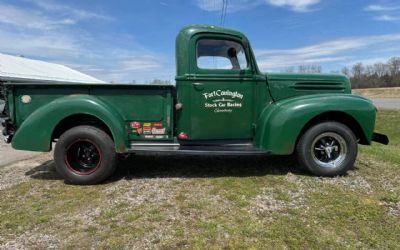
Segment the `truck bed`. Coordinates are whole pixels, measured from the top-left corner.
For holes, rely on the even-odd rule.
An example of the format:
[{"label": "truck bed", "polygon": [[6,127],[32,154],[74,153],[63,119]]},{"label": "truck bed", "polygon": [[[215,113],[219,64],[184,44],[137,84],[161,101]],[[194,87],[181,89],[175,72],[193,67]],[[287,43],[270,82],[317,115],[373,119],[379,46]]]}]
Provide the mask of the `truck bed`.
[{"label": "truck bed", "polygon": [[[36,114],[41,109],[55,104],[64,98],[76,96],[95,98],[101,105],[118,113],[125,123],[126,137],[126,146],[130,141],[141,140],[171,140],[173,137],[173,96],[174,86],[170,85],[123,84],[76,84],[46,81],[9,81],[4,83],[8,91],[8,99],[13,101],[9,102],[10,113],[10,117],[17,130],[28,119]],[[140,124],[140,129],[131,127],[131,122],[136,122]],[[143,129],[143,125],[148,125],[149,128]],[[157,129],[152,125],[157,124]]]}]

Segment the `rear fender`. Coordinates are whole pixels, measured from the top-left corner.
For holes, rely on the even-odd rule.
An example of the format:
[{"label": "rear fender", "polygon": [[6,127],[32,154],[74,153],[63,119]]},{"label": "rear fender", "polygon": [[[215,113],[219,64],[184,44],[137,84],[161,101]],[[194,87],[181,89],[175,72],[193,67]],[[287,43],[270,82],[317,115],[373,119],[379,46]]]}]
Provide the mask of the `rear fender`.
[{"label": "rear fender", "polygon": [[93,116],[97,118],[107,125],[112,134],[116,149],[116,152],[121,153],[126,151],[126,132],[124,120],[117,110],[96,97],[87,95],[72,95],[59,98],[38,109],[29,116],[20,126],[17,130],[12,140],[12,146],[16,149],[34,151],[51,151],[51,145],[52,135],[55,128],[62,120],[70,116],[78,114],[84,114]]},{"label": "rear fender", "polygon": [[[259,148],[272,151],[273,154],[282,155],[287,155],[293,153],[298,138],[307,124],[315,118],[326,113],[333,112],[339,112],[347,115],[354,119],[362,129],[362,133],[368,144],[371,142],[375,125],[376,109],[370,100],[359,96],[343,94],[333,94],[329,95],[320,95],[304,96],[280,101],[266,107],[262,112],[256,126],[256,132],[254,144]],[[358,128],[350,128],[354,130]]]}]

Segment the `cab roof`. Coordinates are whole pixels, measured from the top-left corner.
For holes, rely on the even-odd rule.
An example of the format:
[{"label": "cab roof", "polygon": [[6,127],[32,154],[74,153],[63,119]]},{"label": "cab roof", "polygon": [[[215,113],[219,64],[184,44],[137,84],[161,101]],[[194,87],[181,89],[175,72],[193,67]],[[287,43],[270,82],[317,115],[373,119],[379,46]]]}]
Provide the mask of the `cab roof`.
[{"label": "cab roof", "polygon": [[212,25],[190,25],[181,29],[177,37],[181,36],[185,37],[189,39],[193,36],[200,33],[214,33],[230,35],[236,36],[241,38],[245,38],[246,36],[242,33],[236,30],[226,28]]},{"label": "cab roof", "polygon": [[176,41],[176,77],[179,78],[184,77],[190,70],[190,63],[191,63],[189,55],[191,53],[196,49],[191,47],[190,46],[190,42],[193,37],[200,34],[212,34],[233,36],[241,40],[247,40],[246,36],[242,33],[238,31],[221,27],[209,25],[190,25],[181,29],[177,36]]}]

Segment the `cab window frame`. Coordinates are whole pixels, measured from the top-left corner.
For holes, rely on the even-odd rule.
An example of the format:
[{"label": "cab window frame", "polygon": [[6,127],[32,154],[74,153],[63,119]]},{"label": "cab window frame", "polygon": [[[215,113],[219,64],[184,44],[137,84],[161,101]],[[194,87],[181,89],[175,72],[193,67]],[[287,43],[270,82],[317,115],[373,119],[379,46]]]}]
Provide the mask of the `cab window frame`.
[{"label": "cab window frame", "polygon": [[[240,37],[236,37],[228,35],[218,34],[212,35],[200,35],[193,39],[192,48],[192,59],[193,65],[192,69],[193,73],[206,75],[207,74],[220,75],[222,74],[227,75],[253,75],[253,68],[252,61],[250,55],[249,48],[243,45],[243,41]],[[243,69],[223,69],[201,68],[198,65],[198,43],[202,40],[215,40],[230,41],[239,44],[243,49],[247,63],[247,68]]]}]

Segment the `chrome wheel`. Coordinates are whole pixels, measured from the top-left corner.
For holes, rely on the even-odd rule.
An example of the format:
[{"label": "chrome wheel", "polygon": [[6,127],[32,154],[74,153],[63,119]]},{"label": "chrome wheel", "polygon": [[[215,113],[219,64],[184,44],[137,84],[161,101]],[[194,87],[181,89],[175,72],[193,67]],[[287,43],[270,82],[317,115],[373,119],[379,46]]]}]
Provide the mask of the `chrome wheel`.
[{"label": "chrome wheel", "polygon": [[326,168],[334,168],[339,167],[343,163],[346,158],[347,153],[348,149],[345,139],[340,135],[336,133],[330,132],[325,133],[321,134],[314,139],[311,145],[311,151],[313,160],[320,166]]}]

